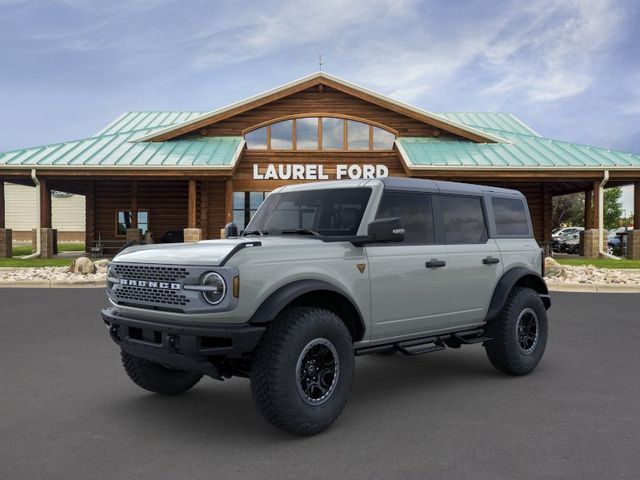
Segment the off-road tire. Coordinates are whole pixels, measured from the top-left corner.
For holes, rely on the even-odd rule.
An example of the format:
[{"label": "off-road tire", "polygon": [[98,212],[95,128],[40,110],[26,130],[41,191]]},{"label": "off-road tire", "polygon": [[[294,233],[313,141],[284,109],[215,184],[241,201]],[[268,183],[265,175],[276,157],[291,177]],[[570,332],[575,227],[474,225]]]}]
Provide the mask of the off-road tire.
[{"label": "off-road tire", "polygon": [[[548,328],[546,312],[544,305],[537,292],[528,288],[515,287],[511,292],[507,301],[500,315],[487,324],[487,334],[491,339],[484,344],[488,358],[494,367],[500,371],[514,375],[524,375],[530,373],[539,363],[546,347]],[[521,314],[530,315],[532,311],[537,318],[537,339],[531,347],[531,351],[525,353],[524,348],[520,345],[517,330],[518,320]]]},{"label": "off-road tire", "polygon": [[159,364],[137,357],[131,355],[121,350],[122,363],[127,374],[134,383],[142,388],[152,392],[164,395],[178,395],[187,391],[197,384],[203,375],[197,373],[180,370],[169,369]]},{"label": "off-road tire", "polygon": [[[301,435],[313,435],[321,432],[331,425],[344,409],[351,389],[354,370],[353,342],[350,333],[340,318],[330,311],[313,307],[296,307],[284,311],[268,326],[257,348],[253,359],[250,377],[252,395],[259,411],[268,422],[285,431]],[[337,374],[331,390],[321,404],[311,405],[303,398],[304,393],[299,391],[299,376],[298,365],[308,345],[320,339],[328,341],[332,344],[337,355]]]}]

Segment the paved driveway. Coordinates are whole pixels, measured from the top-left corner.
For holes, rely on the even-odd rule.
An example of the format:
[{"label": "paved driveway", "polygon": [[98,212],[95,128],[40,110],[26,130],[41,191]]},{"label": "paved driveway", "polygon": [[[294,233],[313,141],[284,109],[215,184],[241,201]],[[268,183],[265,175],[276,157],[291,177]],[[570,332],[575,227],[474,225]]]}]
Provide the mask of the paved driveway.
[{"label": "paved driveway", "polygon": [[518,379],[494,372],[479,345],[412,358],[371,356],[358,358],[355,384],[347,409],[330,430],[313,438],[297,438],[269,427],[254,410],[247,380],[235,379],[222,383],[206,380],[181,398],[164,398],[139,390],[124,376],[117,351],[97,316],[104,297],[102,290],[2,290],[0,299],[0,479],[214,479],[241,478],[264,479],[426,478],[521,479],[587,479],[639,478],[640,459],[640,294],[554,294],[549,345],[543,362],[532,375]]}]

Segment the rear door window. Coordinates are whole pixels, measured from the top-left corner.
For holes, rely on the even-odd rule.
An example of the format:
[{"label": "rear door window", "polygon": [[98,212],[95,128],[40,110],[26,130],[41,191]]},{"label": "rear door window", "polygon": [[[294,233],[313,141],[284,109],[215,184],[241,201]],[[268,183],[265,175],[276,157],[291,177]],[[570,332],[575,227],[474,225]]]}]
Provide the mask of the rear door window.
[{"label": "rear door window", "polygon": [[486,243],[488,236],[483,213],[482,201],[480,197],[449,195],[441,195],[440,202],[444,226],[445,239],[445,243],[450,244],[473,244]]},{"label": "rear door window", "polygon": [[524,203],[521,199],[504,198],[494,197],[492,203],[497,235],[514,236],[530,236],[528,217]]}]

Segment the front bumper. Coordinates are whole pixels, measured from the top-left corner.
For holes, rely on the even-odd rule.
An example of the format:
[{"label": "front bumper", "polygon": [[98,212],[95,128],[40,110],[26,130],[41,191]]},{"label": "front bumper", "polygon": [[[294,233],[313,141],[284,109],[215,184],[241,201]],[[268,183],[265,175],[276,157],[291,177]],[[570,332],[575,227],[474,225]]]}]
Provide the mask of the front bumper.
[{"label": "front bumper", "polygon": [[215,378],[221,378],[220,372],[212,360],[224,358],[241,358],[255,349],[266,327],[247,324],[217,324],[209,326],[197,326],[141,320],[123,316],[113,308],[102,309],[102,316],[112,338],[123,350],[131,355],[175,368],[202,373]]}]

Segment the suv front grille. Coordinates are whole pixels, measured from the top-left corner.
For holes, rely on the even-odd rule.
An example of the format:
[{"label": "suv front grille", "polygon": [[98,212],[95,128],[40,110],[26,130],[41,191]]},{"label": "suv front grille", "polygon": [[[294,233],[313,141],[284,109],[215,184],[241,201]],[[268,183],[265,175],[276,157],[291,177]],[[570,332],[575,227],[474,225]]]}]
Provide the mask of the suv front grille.
[{"label": "suv front grille", "polygon": [[188,270],[183,267],[173,267],[142,265],[119,264],[114,264],[114,273],[119,277],[140,280],[146,280],[168,282],[179,282],[189,276]]},{"label": "suv front grille", "polygon": [[150,303],[174,306],[186,306],[190,300],[185,296],[173,290],[150,288],[125,285],[119,285],[115,294],[116,298],[120,301],[131,303]]}]

